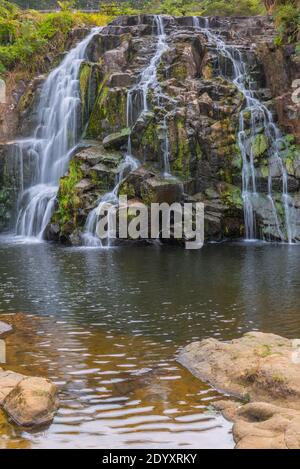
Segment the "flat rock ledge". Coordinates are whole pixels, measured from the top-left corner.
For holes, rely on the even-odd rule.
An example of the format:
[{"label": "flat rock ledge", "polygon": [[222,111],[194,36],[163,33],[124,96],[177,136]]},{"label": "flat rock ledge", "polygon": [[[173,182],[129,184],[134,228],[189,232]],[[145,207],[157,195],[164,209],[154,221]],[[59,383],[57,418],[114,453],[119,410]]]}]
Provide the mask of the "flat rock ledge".
[{"label": "flat rock ledge", "polygon": [[[0,407],[5,411],[9,418],[16,424],[23,427],[37,427],[49,425],[52,421],[58,407],[57,388],[50,380],[38,377],[29,377],[22,374],[11,371],[4,370],[0,367]],[[0,339],[13,330],[11,326],[1,322],[0,325]]]},{"label": "flat rock ledge", "polygon": [[272,334],[257,332],[251,332],[238,339],[227,342],[222,342],[212,338],[190,344],[181,351],[178,357],[178,361],[200,379],[210,384],[218,390],[232,396],[235,400],[227,400],[218,401],[215,406],[229,420],[233,421],[233,436],[238,449],[300,449],[300,354],[299,341],[294,341]]}]

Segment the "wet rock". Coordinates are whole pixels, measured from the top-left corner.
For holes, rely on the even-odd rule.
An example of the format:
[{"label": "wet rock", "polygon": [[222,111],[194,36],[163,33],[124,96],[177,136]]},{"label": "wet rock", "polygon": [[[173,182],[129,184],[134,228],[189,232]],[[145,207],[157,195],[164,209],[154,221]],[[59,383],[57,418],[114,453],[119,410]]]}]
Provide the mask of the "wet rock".
[{"label": "wet rock", "polygon": [[227,400],[216,402],[214,406],[229,420],[234,421],[233,434],[238,449],[300,449],[300,413],[299,409],[300,399],[300,374],[299,370],[297,342],[272,334],[266,334],[258,332],[246,333],[243,337],[225,343],[214,339],[208,339],[191,344],[183,349],[179,354],[178,361],[192,372],[197,377],[224,392],[242,400],[242,402]]},{"label": "wet rock", "polygon": [[180,202],[182,198],[183,190],[182,184],[175,179],[169,178],[163,178],[157,176],[149,178],[143,181],[141,188],[142,200],[148,204],[155,203],[164,203],[171,204],[175,202]]},{"label": "wet rock", "polygon": [[134,78],[131,74],[127,73],[122,73],[118,72],[120,73],[113,73],[111,74],[109,79],[108,84],[110,87],[129,87],[133,85],[134,83]]},{"label": "wet rock", "polygon": [[11,325],[4,322],[0,321],[0,338],[9,333],[12,332],[13,329]]},{"label": "wet rock", "polygon": [[130,135],[131,131],[128,127],[119,132],[112,134],[111,134],[104,138],[103,143],[104,148],[107,149],[119,149],[123,146],[127,144],[129,135]]},{"label": "wet rock", "polygon": [[[15,381],[13,388],[2,400],[2,406],[5,411],[14,422],[19,425],[29,427],[46,425],[52,422],[58,404],[57,397],[57,388],[52,382],[46,379],[42,378],[26,377],[14,374],[10,378],[11,382]],[[1,373],[0,375],[0,384],[1,382]]]},{"label": "wet rock", "polygon": [[[244,236],[243,200],[241,195],[243,159],[238,145],[239,115],[246,103],[243,96],[231,81],[222,77],[223,71],[229,74],[233,67],[229,60],[219,60],[216,48],[206,36],[195,29],[193,17],[178,18],[163,16],[168,48],[161,58],[156,71],[157,84],[149,90],[147,97],[147,112],[141,113],[144,97],[141,89],[133,90],[131,103],[127,102],[128,90],[138,83],[142,73],[155,55],[157,44],[155,16],[151,15],[122,16],[114,21],[94,36],[87,49],[87,60],[82,65],[80,73],[80,90],[82,105],[82,117],[77,130],[86,129],[86,139],[97,140],[100,152],[126,150],[129,132],[131,132],[132,153],[137,157],[150,174],[135,173],[132,179],[126,179],[121,185],[123,195],[145,201],[181,201],[180,184],[188,198],[200,192],[206,207],[206,239],[218,241],[228,238]],[[274,45],[275,32],[273,22],[268,17],[250,18],[218,18],[209,19],[209,27],[233,46],[238,46],[242,58],[247,62],[252,86],[269,109],[278,114],[279,122],[293,122],[288,128],[292,131],[297,128],[297,111],[289,99],[289,106],[285,105],[284,98],[290,91],[291,81],[300,69],[292,47],[280,52]],[[86,150],[76,156],[66,177],[61,180],[56,212],[51,223],[55,230],[50,230],[54,238],[69,242],[72,232],[75,240],[89,213],[104,192],[113,188],[119,173],[117,160],[121,160],[122,155],[110,160],[95,150]],[[267,196],[269,175],[273,176],[274,205],[278,207],[279,223],[284,224],[284,214],[282,208],[282,172],[278,161],[270,161],[269,140],[259,128],[255,139],[247,138],[247,157],[254,156],[254,171],[257,177],[257,189],[263,193],[257,203],[257,233],[272,239],[280,238]],[[299,170],[296,158],[287,155],[288,189],[296,197],[299,190],[298,176]],[[178,182],[163,182],[161,175],[165,170],[165,161]],[[245,111],[245,135],[248,136],[252,125],[250,112]],[[207,190],[218,192],[217,203],[213,205]],[[28,94],[28,102],[39,93]],[[204,27],[204,20],[199,18],[200,24]],[[128,122],[133,126],[127,130]],[[61,232],[55,234],[57,226]],[[278,76],[276,67],[279,60]]]},{"label": "wet rock", "polygon": [[188,345],[179,355],[179,362],[186,366],[190,371],[201,379],[209,382],[223,391],[242,399],[261,400],[271,401],[279,405],[285,405],[296,408],[300,405],[300,370],[298,364],[293,359],[297,351],[291,340],[272,334],[266,334],[258,332],[251,332],[238,339],[227,342],[221,342],[215,339],[208,339]]},{"label": "wet rock", "polygon": [[76,245],[80,244],[80,236],[88,215],[95,207],[101,195],[112,190],[115,186],[118,175],[121,170],[120,165],[122,158],[122,154],[116,151],[108,151],[100,144],[96,142],[91,142],[87,148],[80,149],[74,156],[70,164],[69,171],[60,181],[60,185],[57,200],[57,204],[50,223],[47,229],[47,239]]},{"label": "wet rock", "polygon": [[169,204],[182,201],[183,197],[183,187],[181,182],[176,179],[171,177],[167,178],[163,177],[155,171],[151,171],[142,166],[130,173],[121,184],[119,190],[119,195],[127,195],[129,199],[137,198],[144,202],[147,206],[153,203],[160,203],[165,202]]}]

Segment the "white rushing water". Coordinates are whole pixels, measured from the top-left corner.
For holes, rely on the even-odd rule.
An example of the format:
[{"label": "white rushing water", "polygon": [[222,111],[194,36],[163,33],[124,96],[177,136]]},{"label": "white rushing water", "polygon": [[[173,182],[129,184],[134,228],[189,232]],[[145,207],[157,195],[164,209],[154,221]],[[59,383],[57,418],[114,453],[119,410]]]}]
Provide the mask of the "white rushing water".
[{"label": "white rushing water", "polygon": [[[277,237],[283,241],[293,242],[293,233],[292,214],[293,202],[288,193],[288,183],[287,172],[281,154],[281,149],[285,146],[282,134],[274,122],[273,115],[265,105],[259,100],[249,84],[249,76],[247,64],[243,57],[242,51],[235,45],[226,44],[221,37],[210,29],[209,18],[193,17],[193,26],[206,35],[211,45],[215,47],[219,55],[232,64],[232,75],[223,72],[224,78],[229,79],[243,95],[246,103],[241,112],[239,118],[238,144],[241,152],[243,165],[242,170],[242,177],[243,187],[242,194],[244,206],[245,232],[246,239],[250,240],[257,237],[256,229],[255,210],[259,197],[256,186],[256,173],[254,165],[254,157],[251,143],[263,128],[269,144],[269,160],[276,163],[280,169],[282,181],[282,190],[281,199],[284,212],[284,227],[280,224],[272,187],[272,176],[269,170],[268,189],[268,200],[273,214],[274,224],[277,231]],[[250,129],[246,126],[245,117],[248,113],[250,117]],[[249,153],[249,143],[251,148]]]},{"label": "white rushing water", "polygon": [[[163,54],[168,50],[167,37],[164,30],[163,17],[156,15],[154,17],[154,32],[157,37],[157,41],[155,53],[151,59],[149,65],[142,71],[138,83],[131,88],[127,94],[127,127],[132,128],[139,117],[143,116],[149,110],[148,93],[150,89],[154,90],[158,100],[162,97],[162,91],[157,76],[157,71]],[[83,245],[91,247],[110,247],[111,241],[109,234],[110,230],[108,226],[108,237],[105,242],[97,236],[97,226],[100,214],[104,209],[108,208],[108,218],[110,218],[109,213],[109,207],[115,208],[118,203],[118,190],[121,183],[128,174],[138,168],[140,163],[132,154],[131,136],[129,134],[127,152],[124,160],[121,164],[119,170],[119,174],[116,181],[116,185],[112,192],[104,194],[100,199],[96,208],[92,210],[87,219],[84,233],[82,237]],[[166,118],[164,121],[164,134],[165,136],[163,145],[164,163],[164,174],[168,174],[170,171],[168,155],[169,155],[169,143]]]},{"label": "white rushing water", "polygon": [[87,37],[68,53],[60,65],[50,73],[42,88],[38,108],[38,124],[32,138],[17,142],[21,155],[25,153],[29,155],[33,164],[32,185],[24,190],[20,196],[18,217],[16,224],[16,234],[23,237],[30,238],[42,239],[46,228],[51,218],[58,189],[59,180],[67,170],[69,161],[80,137],[79,125],[80,113],[80,99],[79,76],[80,67],[85,57],[87,47],[94,35],[102,29],[95,27]]}]

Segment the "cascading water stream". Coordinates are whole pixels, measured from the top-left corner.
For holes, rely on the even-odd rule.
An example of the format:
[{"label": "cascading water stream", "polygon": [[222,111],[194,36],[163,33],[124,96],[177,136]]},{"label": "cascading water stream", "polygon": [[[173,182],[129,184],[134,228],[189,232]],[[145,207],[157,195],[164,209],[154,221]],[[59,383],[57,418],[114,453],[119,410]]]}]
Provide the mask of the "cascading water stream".
[{"label": "cascading water stream", "polygon": [[[244,96],[246,104],[242,110],[239,117],[239,123],[238,142],[242,157],[243,166],[242,173],[242,180],[243,188],[242,193],[244,205],[245,233],[246,239],[250,240],[256,238],[255,208],[259,195],[256,188],[256,173],[254,163],[253,147],[249,147],[259,133],[259,129],[263,128],[269,143],[269,156],[280,166],[282,181],[282,193],[281,198],[284,211],[284,225],[283,230],[281,227],[275,201],[274,200],[272,186],[272,178],[269,173],[268,198],[270,203],[278,238],[289,243],[293,243],[293,231],[291,219],[291,214],[292,200],[288,193],[287,172],[281,154],[281,148],[284,144],[282,135],[275,123],[272,114],[266,106],[256,97],[255,92],[248,83],[249,75],[246,62],[243,60],[242,53],[237,46],[226,44],[219,35],[213,32],[210,27],[208,18],[194,17],[193,22],[194,28],[205,34],[210,43],[215,47],[219,55],[230,62],[232,66],[232,76],[227,73],[223,74],[224,78],[229,79]],[[250,129],[246,129],[245,115],[250,113]]]},{"label": "cascading water stream", "polygon": [[16,225],[16,234],[21,236],[42,239],[46,228],[51,218],[58,189],[59,179],[67,169],[69,161],[80,137],[79,125],[80,107],[79,71],[86,54],[86,50],[92,38],[102,29],[95,27],[87,37],[68,53],[60,65],[50,73],[42,88],[38,108],[38,124],[32,138],[17,142],[20,153],[30,155],[34,168],[31,186],[22,192],[19,202],[19,210]]},{"label": "cascading water stream", "polygon": [[[156,51],[148,66],[142,71],[139,82],[128,91],[127,96],[127,127],[132,128],[140,116],[142,116],[149,110],[148,99],[148,93],[150,89],[154,90],[158,97],[162,97],[162,93],[157,76],[157,70],[161,60],[162,55],[168,50],[167,38],[164,30],[163,19],[160,15],[154,15],[155,32],[158,38],[156,47]],[[128,138],[127,153],[124,160],[121,165],[115,188],[110,192],[103,195],[100,200],[96,208],[90,212],[85,225],[85,230],[82,239],[83,245],[91,247],[105,247],[100,239],[97,235],[97,227],[99,216],[103,209],[110,206],[115,207],[118,203],[118,189],[125,176],[139,167],[139,162],[132,154],[131,134]],[[166,175],[170,171],[168,155],[169,155],[169,146],[167,124],[166,119],[164,121],[165,134],[164,145],[164,172]],[[111,245],[109,235],[106,247]],[[110,229],[108,225],[108,236]]]}]

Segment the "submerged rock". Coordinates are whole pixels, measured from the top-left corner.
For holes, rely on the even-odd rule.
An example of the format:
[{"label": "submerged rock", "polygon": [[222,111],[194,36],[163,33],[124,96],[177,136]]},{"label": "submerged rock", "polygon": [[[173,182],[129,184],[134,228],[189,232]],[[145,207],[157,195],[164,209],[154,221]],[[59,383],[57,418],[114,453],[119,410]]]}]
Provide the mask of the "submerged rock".
[{"label": "submerged rock", "polygon": [[221,401],[216,404],[216,408],[222,411],[225,417],[234,422],[233,433],[238,448],[300,448],[300,377],[298,341],[293,341],[276,335],[257,332],[251,332],[238,339],[227,342],[221,342],[212,338],[190,344],[181,351],[178,357],[178,361],[200,379],[210,384],[217,389],[249,403],[244,405],[235,401]]},{"label": "submerged rock", "polygon": [[13,329],[12,326],[4,322],[0,321],[0,338],[9,333],[12,332]]}]

